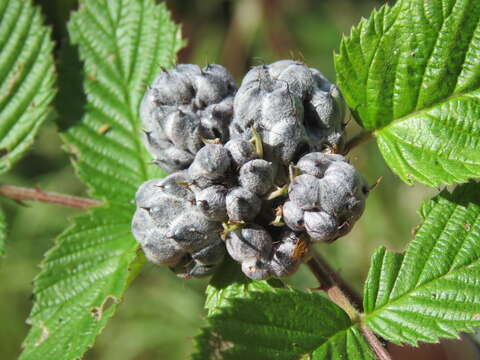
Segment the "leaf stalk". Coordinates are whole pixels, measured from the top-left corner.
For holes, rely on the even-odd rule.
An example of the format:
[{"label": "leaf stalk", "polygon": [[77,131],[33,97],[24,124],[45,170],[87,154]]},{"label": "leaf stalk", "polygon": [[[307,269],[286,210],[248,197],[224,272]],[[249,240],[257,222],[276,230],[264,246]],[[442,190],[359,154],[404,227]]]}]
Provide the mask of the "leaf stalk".
[{"label": "leaf stalk", "polygon": [[344,310],[350,318],[353,323],[360,323],[360,328],[362,333],[378,360],[392,360],[391,356],[373,332],[362,321],[363,310],[361,297],[344,281],[338,273],[333,270],[330,266],[319,254],[312,252],[312,256],[307,265],[312,273],[320,283],[319,289],[325,291],[331,300]]},{"label": "leaf stalk", "polygon": [[349,140],[346,143],[342,153],[344,155],[348,154],[349,152],[358,146],[366,142],[367,142],[373,138],[373,133],[369,131],[363,131],[357,134]]},{"label": "leaf stalk", "polygon": [[318,253],[313,252],[311,259],[306,263],[312,273],[320,283],[320,289],[326,292],[332,301],[344,309],[353,321],[358,321],[360,311],[362,311],[362,301],[360,296],[342,279]]},{"label": "leaf stalk", "polygon": [[363,335],[369,344],[372,350],[375,354],[378,360],[392,360],[392,358],[388,351],[382,344],[374,333],[363,323],[362,322],[360,327]]}]

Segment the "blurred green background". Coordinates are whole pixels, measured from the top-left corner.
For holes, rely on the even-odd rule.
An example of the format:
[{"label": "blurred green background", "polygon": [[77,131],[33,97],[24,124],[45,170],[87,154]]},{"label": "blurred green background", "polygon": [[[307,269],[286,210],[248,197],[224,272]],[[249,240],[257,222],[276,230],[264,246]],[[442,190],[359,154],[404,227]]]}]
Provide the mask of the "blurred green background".
[{"label": "blurred green background", "polygon": [[[350,27],[386,1],[374,0],[169,0],[167,4],[176,22],[182,24],[184,37],[188,39],[188,46],[180,52],[179,61],[196,64],[219,63],[229,68],[238,80],[251,66],[286,58],[300,59],[324,72],[330,79],[334,80],[333,53],[338,47],[341,35],[349,32]],[[96,346],[85,355],[85,359],[119,360],[130,359],[186,359],[192,348],[191,340],[203,322],[203,294],[206,280],[177,280],[168,270],[147,265],[128,292],[120,309],[98,340]],[[366,212],[351,234],[332,245],[319,247],[318,251],[359,291],[366,276],[370,257],[374,249],[382,245],[400,252],[412,236],[411,231],[418,222],[417,208],[421,202],[438,192],[419,185],[410,187],[402,183],[388,169],[372,141],[355,150],[348,156],[373,184],[381,176],[382,180],[371,194]],[[0,359],[16,359],[29,326],[25,322],[32,304],[32,282],[44,253],[52,246],[54,239],[69,223],[69,219],[80,211],[57,207],[53,205],[30,203],[24,206],[5,199],[0,200],[7,213],[9,228],[6,257],[0,264]],[[86,196],[86,189],[75,176],[68,158],[61,149],[62,144],[57,132],[58,127],[81,115],[78,104],[71,104],[58,97],[61,116],[49,121],[41,132],[33,149],[12,171],[0,179],[3,183],[42,188],[48,190]],[[65,25],[70,13],[77,5],[75,0],[38,0],[48,23],[52,25],[58,55],[67,39]],[[302,288],[314,288],[317,284],[305,268],[288,281]],[[70,67],[69,73],[60,73],[67,77],[69,86],[81,77],[81,67]],[[357,125],[352,123],[347,127],[350,136],[360,131]]]}]

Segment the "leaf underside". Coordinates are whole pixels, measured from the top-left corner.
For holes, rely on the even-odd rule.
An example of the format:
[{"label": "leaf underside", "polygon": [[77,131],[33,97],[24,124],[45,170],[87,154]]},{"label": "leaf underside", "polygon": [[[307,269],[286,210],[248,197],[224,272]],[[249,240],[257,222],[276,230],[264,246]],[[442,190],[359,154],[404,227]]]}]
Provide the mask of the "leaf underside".
[{"label": "leaf underside", "polygon": [[15,162],[19,160],[32,144],[40,127],[51,113],[50,105],[55,95],[55,77],[54,64],[52,52],[53,44],[50,37],[51,33],[50,29],[43,25],[43,20],[39,9],[32,6],[31,0],[0,0],[0,147],[0,173],[9,170]]},{"label": "leaf underside", "polygon": [[467,181],[471,178],[480,176],[480,128],[478,121],[480,114],[480,3],[476,0],[399,0],[393,7],[385,6],[374,12],[368,20],[362,20],[342,42],[339,53],[335,58],[338,83],[349,105],[355,112],[363,127],[374,132],[380,149],[389,166],[407,183],[418,181],[431,186]]},{"label": "leaf underside", "polygon": [[409,245],[405,254],[396,254],[380,248],[374,255],[364,291],[364,306],[366,314],[365,322],[371,329],[384,338],[396,343],[406,343],[415,345],[419,342],[436,342],[441,338],[456,338],[463,331],[471,332],[480,326],[480,184],[469,183],[459,187],[452,193],[445,191],[421,207],[423,222],[416,234],[415,238]]},{"label": "leaf underside", "polygon": [[244,281],[240,279],[232,281],[231,285],[224,284],[221,279],[213,280],[208,293],[207,305],[209,309],[208,325],[196,339],[197,352],[193,356],[193,360],[222,359],[298,359],[302,358],[321,359],[375,359],[368,345],[358,329],[358,325],[353,325],[345,312],[332,302],[317,294],[282,288],[274,287],[265,281],[258,282]]},{"label": "leaf underside", "polygon": [[60,236],[54,248],[46,255],[41,272],[35,281],[35,302],[29,320],[32,328],[25,341],[21,359],[78,359],[90,347],[113,313],[132,279],[143,263],[143,256],[137,256],[138,245],[131,235],[130,223],[135,207],[131,202],[138,186],[149,178],[163,176],[162,172],[146,164],[151,160],[140,141],[141,124],[138,115],[139,104],[147,86],[162,68],[174,65],[177,50],[184,44],[179,36],[179,27],[172,22],[164,5],[156,5],[154,0],[131,0],[125,1],[81,0],[80,8],[72,17],[68,26],[72,42],[78,46],[85,73],[84,87],[87,97],[86,113],[80,122],[67,130],[63,136],[69,149],[75,157],[76,172],[88,186],[95,197],[105,200],[106,207],[92,209],[89,213],[76,218],[73,226]]}]

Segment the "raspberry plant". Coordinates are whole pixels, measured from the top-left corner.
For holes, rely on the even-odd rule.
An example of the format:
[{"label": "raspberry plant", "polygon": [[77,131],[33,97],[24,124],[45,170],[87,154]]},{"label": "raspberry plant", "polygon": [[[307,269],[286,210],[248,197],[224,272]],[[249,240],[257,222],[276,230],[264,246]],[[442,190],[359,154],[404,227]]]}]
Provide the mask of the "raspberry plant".
[{"label": "raspberry plant", "polygon": [[[34,304],[28,322],[31,326],[20,359],[77,359],[85,354],[114,313],[127,289],[147,260],[168,266],[183,277],[212,276],[206,291],[207,322],[195,339],[194,359],[298,359],[391,359],[385,345],[432,343],[480,328],[480,198],[480,187],[475,180],[480,176],[480,99],[480,3],[476,0],[399,0],[392,6],[384,5],[353,27],[349,36],[344,36],[334,59],[338,86],[332,84],[317,70],[298,61],[285,61],[253,67],[239,87],[223,66],[176,65],[176,54],[184,45],[179,26],[173,23],[166,7],[151,0],[83,0],[67,25],[71,44],[77,47],[82,63],[86,104],[83,117],[61,133],[80,179],[88,185],[92,200],[6,186],[0,192],[16,200],[38,200],[87,208],[60,237],[45,257],[34,285]],[[56,71],[50,31],[30,0],[0,0],[0,172],[6,172],[24,155],[45,119],[63,114],[69,103],[57,104],[58,113],[51,106],[57,90],[56,75],[70,56],[65,52]],[[313,249],[315,241],[341,241],[368,205],[367,194],[373,189],[349,162],[348,151],[373,137],[390,168],[407,184],[419,182],[436,188],[454,184],[423,204],[419,210],[422,220],[403,254],[380,248],[374,253],[361,300]],[[277,278],[292,275],[304,262],[320,282],[318,290],[297,290]],[[345,133],[344,123],[351,114],[364,131],[354,137]],[[0,214],[0,255],[4,255],[5,218]]]}]

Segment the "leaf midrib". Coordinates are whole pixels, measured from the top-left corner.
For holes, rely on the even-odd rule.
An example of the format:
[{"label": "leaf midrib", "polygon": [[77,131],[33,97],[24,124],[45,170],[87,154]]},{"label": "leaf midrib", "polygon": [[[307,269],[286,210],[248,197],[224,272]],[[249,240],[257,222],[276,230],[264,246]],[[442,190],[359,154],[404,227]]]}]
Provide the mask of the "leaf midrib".
[{"label": "leaf midrib", "polygon": [[476,260],[468,264],[463,265],[453,270],[449,271],[442,275],[438,277],[428,281],[419,286],[412,289],[398,297],[376,309],[372,312],[365,315],[363,320],[367,321],[376,316],[383,311],[388,311],[388,307],[392,306],[395,304],[401,303],[404,299],[410,297],[414,293],[429,286],[431,284],[436,281],[442,280],[444,278],[449,275],[454,275],[458,272],[463,270],[471,266],[476,266],[474,265],[480,264],[480,259],[476,259]]},{"label": "leaf midrib", "polygon": [[433,110],[437,107],[447,103],[451,101],[464,96],[467,96],[471,93],[480,90],[479,88],[468,91],[459,93],[455,93],[429,106],[418,109],[408,114],[398,118],[392,120],[387,124],[381,127],[376,129],[372,129],[375,136],[381,136],[380,132],[389,127],[405,121],[407,121],[416,116]]}]

